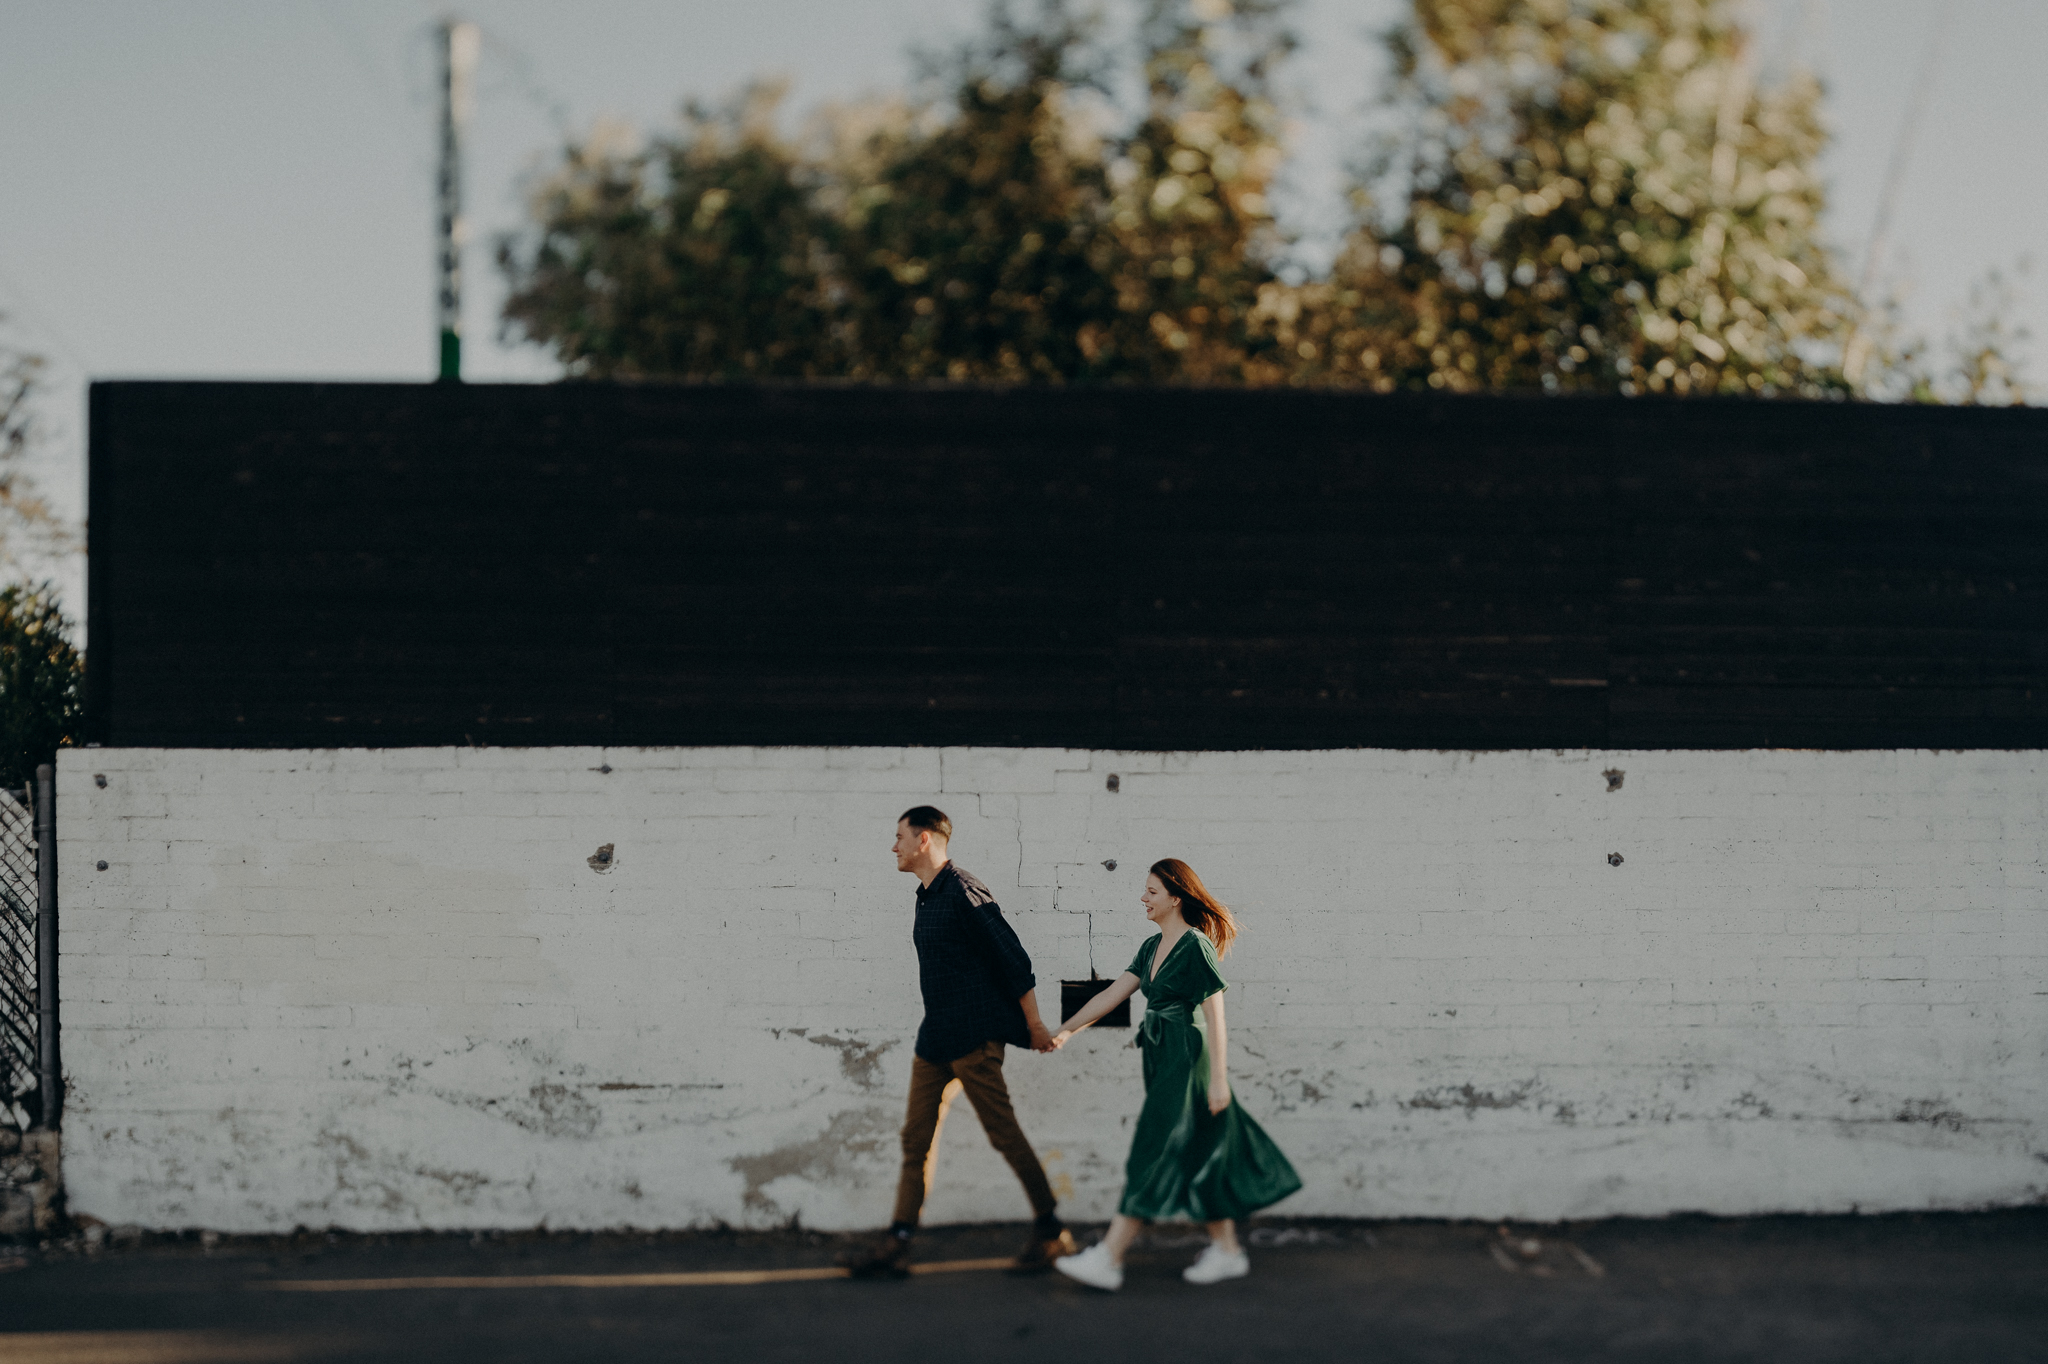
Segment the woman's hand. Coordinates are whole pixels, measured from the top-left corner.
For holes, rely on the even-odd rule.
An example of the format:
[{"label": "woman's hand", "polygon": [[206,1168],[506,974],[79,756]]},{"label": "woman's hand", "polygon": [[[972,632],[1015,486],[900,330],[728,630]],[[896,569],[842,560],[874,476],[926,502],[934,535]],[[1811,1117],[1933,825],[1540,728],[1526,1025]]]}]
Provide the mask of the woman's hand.
[{"label": "woman's hand", "polygon": [[1232,1100],[1232,1096],[1227,1078],[1222,1076],[1213,1076],[1208,1087],[1208,1106],[1212,1115],[1219,1115],[1228,1108]]},{"label": "woman's hand", "polygon": [[1050,1050],[1056,1051],[1064,1046],[1073,1035],[1072,1031],[1064,1029],[1052,1036]]}]

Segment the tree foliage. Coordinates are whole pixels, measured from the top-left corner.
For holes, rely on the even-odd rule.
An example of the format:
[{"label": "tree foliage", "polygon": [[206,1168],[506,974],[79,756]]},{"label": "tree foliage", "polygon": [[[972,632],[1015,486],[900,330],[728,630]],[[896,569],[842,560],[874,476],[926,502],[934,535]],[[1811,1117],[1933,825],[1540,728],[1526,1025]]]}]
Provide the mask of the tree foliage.
[{"label": "tree foliage", "polygon": [[1105,349],[1123,360],[1122,377],[1207,383],[1275,382],[1286,373],[1256,316],[1260,290],[1273,280],[1272,262],[1282,244],[1269,197],[1283,158],[1281,112],[1273,88],[1274,73],[1296,44],[1276,0],[1149,1],[1141,27],[1147,102],[1142,118],[1124,140],[1110,173],[1118,189],[1112,206],[1113,252],[1107,253],[1117,306],[1113,320],[1097,328]]},{"label": "tree foliage", "polygon": [[919,121],[877,135],[866,150],[874,171],[866,177],[845,176],[842,260],[847,315],[845,373],[856,378],[1048,381],[1091,375],[1094,363],[1083,344],[1083,329],[1111,307],[1102,270],[1107,184],[1099,150],[1074,121],[1069,97],[1091,79],[1085,67],[1088,26],[1050,5],[1035,25],[1018,25],[1004,9],[996,11],[986,41],[961,51],[950,66],[949,116],[934,127]]},{"label": "tree foliage", "polygon": [[1964,381],[1901,381],[1900,352],[1861,376],[1884,317],[1855,299],[1822,230],[1820,88],[1800,71],[1771,80],[1732,0],[1411,0],[1407,19],[1384,36],[1391,67],[1379,139],[1361,161],[1350,237],[1324,277],[1281,276],[1286,245],[1270,203],[1284,148],[1276,75],[1293,46],[1285,0],[1137,0],[1134,37],[1107,42],[1099,20],[1048,0],[1024,19],[998,0],[982,38],[933,66],[924,102],[835,111],[808,141],[777,132],[772,92],[757,89],[725,112],[688,109],[680,132],[638,150],[597,142],[573,148],[534,197],[535,231],[500,252],[513,285],[507,327],[555,350],[572,373],[592,376],[1354,385],[1375,388],[1822,396],[1893,391],[2004,396],[2021,392],[2009,330],[1978,326]]},{"label": "tree foliage", "polygon": [[503,313],[508,326],[550,345],[573,374],[604,378],[687,376],[716,378],[813,377],[840,370],[830,342],[832,304],[827,275],[838,227],[815,201],[813,174],[774,130],[779,88],[756,85],[723,111],[689,105],[677,136],[635,149],[615,129],[567,150],[562,165],[534,195],[533,215],[542,228],[524,258],[505,244],[500,256],[517,281]]},{"label": "tree foliage", "polygon": [[10,585],[0,589],[0,784],[19,789],[34,776],[37,764],[51,763],[58,748],[76,742],[82,714],[83,659],[69,641],[74,629],[59,607],[53,587],[47,584],[35,587]]},{"label": "tree foliage", "polygon": [[61,524],[22,466],[35,441],[37,429],[34,403],[46,361],[38,354],[0,339],[0,558],[15,561],[20,537],[43,541],[45,548],[62,549],[68,541]]},{"label": "tree foliage", "polygon": [[1820,232],[1818,89],[1807,76],[1759,87],[1752,43],[1725,5],[1707,0],[1416,0],[1412,19],[1386,38],[1396,73],[1389,106],[1400,122],[1367,171],[1366,186],[1394,183],[1403,197],[1386,217],[1368,209],[1328,283],[1303,302],[1304,318],[1281,330],[1312,342],[1327,373],[1387,387],[1819,394],[1842,391],[1837,358],[1857,310]]},{"label": "tree foliage", "polygon": [[513,287],[504,315],[510,331],[551,347],[574,374],[596,377],[842,376],[855,379],[1248,381],[1264,341],[1251,316],[1277,239],[1266,194],[1280,159],[1278,109],[1268,87],[1273,66],[1292,45],[1278,0],[1148,0],[1140,37],[1147,104],[1131,129],[1103,128],[1108,76],[1094,21],[1046,0],[1027,23],[999,4],[982,39],[933,66],[938,96],[919,109],[847,110],[809,147],[776,132],[770,95],[759,89],[722,114],[688,108],[681,132],[637,150],[598,140],[572,148],[532,197],[536,232],[499,250]]},{"label": "tree foliage", "polygon": [[29,400],[35,389],[44,362],[41,357],[16,347],[0,344],[0,465],[11,466],[25,453],[30,442],[32,426]]},{"label": "tree foliage", "polygon": [[[2024,349],[2032,335],[2015,320],[2019,307],[2019,286],[2014,278],[1995,268],[1972,287],[1949,344],[1953,364],[1949,374],[1930,383],[1935,399],[1966,405],[2023,405],[2030,401],[2030,389],[2021,372]],[[2024,276],[2030,265],[2023,259],[2015,273]]]},{"label": "tree foliage", "polygon": [[2024,373],[2031,333],[2019,320],[2023,309],[2022,282],[2031,271],[2031,260],[2023,256],[2010,271],[1995,267],[1971,285],[1964,304],[1952,311],[1950,331],[1938,344],[1907,326],[1897,291],[1887,289],[1876,306],[1867,309],[1848,347],[1847,373],[1858,395],[1880,401],[1977,406],[2014,406],[2028,404],[2035,394]]}]

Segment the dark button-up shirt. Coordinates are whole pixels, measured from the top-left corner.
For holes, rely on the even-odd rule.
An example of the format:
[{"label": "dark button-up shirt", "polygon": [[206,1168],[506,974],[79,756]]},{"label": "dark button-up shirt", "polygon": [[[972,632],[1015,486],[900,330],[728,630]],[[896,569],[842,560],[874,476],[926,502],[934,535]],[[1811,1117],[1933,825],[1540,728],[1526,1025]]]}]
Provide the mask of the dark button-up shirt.
[{"label": "dark button-up shirt", "polygon": [[986,885],[949,862],[927,887],[918,888],[913,939],[918,954],[925,1015],[915,1043],[915,1055],[943,1066],[992,1040],[1028,1047],[1030,1034],[1018,1000],[1036,985],[1030,960]]}]

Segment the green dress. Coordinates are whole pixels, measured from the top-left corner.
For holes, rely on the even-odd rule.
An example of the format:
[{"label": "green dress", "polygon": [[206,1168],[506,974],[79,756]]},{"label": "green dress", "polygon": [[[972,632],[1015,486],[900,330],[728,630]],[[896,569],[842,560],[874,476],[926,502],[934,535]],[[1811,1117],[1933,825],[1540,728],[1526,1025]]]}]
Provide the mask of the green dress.
[{"label": "green dress", "polygon": [[1139,978],[1148,1006],[1138,1031],[1146,1093],[1126,1168],[1126,1186],[1118,1212],[1141,1219],[1210,1221],[1242,1218],[1299,1190],[1302,1182],[1283,1154],[1233,1097],[1222,1114],[1210,1114],[1207,1096],[1206,1030],[1200,1006],[1205,999],[1226,989],[1212,943],[1199,931],[1189,930],[1180,937],[1148,981],[1148,968],[1162,938],[1156,934],[1143,945],[1128,969]]}]

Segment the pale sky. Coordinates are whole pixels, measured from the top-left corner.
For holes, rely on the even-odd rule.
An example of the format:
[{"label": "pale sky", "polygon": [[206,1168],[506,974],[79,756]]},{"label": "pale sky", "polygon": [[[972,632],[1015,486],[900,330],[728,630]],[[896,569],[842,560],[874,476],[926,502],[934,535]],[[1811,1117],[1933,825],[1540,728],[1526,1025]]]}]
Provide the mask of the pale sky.
[{"label": "pale sky", "polygon": [[[452,0],[448,6],[409,0],[0,0],[0,304],[12,336],[51,357],[53,390],[44,407],[51,433],[34,468],[44,491],[70,516],[83,514],[83,383],[87,377],[426,379],[434,373],[431,24],[452,7],[485,31],[467,180],[466,378],[548,379],[556,369],[540,351],[497,344],[494,318],[502,296],[489,243],[521,220],[520,180],[560,145],[551,106],[579,131],[601,116],[664,128],[684,97],[719,99],[754,74],[789,78],[792,108],[900,87],[907,47],[967,36],[978,24],[980,0]],[[1937,336],[1976,278],[2043,248],[2048,203],[2042,148],[2048,145],[2048,4],[2041,0],[1945,0],[1886,0],[1754,0],[1768,53],[1816,66],[1829,88],[1831,237],[1858,272],[1910,91],[1939,30],[1947,33],[1891,232],[1887,273],[1910,283],[1909,318]],[[1302,0],[1297,24],[1306,41],[1290,79],[1301,97],[1291,202],[1313,249],[1378,73],[1370,36],[1401,12],[1401,0]],[[2048,336],[2048,288],[2035,272],[2024,317],[2037,336]],[[83,608],[82,571],[59,565],[69,604]],[[2048,350],[2036,343],[2033,378],[2048,382]]]}]

